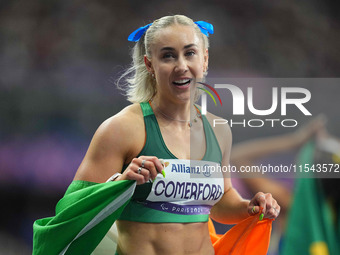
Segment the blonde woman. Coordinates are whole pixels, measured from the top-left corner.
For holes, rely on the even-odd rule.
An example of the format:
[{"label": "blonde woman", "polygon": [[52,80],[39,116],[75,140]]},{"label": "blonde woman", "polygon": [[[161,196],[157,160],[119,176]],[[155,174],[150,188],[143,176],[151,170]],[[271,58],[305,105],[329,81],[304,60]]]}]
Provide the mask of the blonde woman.
[{"label": "blonde woman", "polygon": [[[162,254],[195,254],[208,255],[214,253],[208,229],[208,216],[221,223],[234,224],[263,209],[264,217],[273,219],[279,215],[280,207],[270,194],[259,193],[250,201],[245,200],[233,189],[230,179],[220,173],[213,178],[208,174],[203,174],[191,165],[193,161],[200,166],[228,166],[232,140],[230,128],[225,125],[214,129],[210,125],[213,115],[201,115],[199,109],[194,103],[198,96],[197,89],[197,81],[202,81],[208,70],[208,35],[213,33],[212,25],[202,21],[194,22],[186,16],[176,15],[163,17],[146,26],[140,28],[130,35],[129,40],[136,42],[133,51],[133,65],[126,73],[128,87],[127,92],[128,99],[132,104],[104,122],[96,132],[85,156],[75,176],[75,183],[87,186],[91,183],[105,183],[108,179],[114,183],[126,183],[121,180],[134,180],[137,185],[131,199],[117,219],[118,235],[117,254],[157,255]],[[82,230],[77,237],[86,232]],[[36,224],[36,230],[41,225]],[[64,250],[70,248],[70,243]]]},{"label": "blonde woman", "polygon": [[[101,125],[95,135],[84,159],[78,170],[75,179],[97,182],[104,182],[115,173],[122,173],[113,181],[126,180],[135,180],[139,186],[146,185],[163,171],[161,159],[187,159],[212,161],[228,167],[232,139],[230,129],[224,125],[213,130],[209,123],[213,117],[210,113],[205,116],[199,114],[199,109],[193,104],[197,96],[196,81],[203,79],[207,71],[209,58],[208,51],[209,45],[207,35],[203,33],[204,29],[185,16],[176,15],[160,18],[137,32],[142,33],[133,50],[133,67],[129,70],[134,75],[128,79],[129,87],[127,91],[128,98],[133,104],[127,107]],[[162,214],[162,212],[137,201],[130,202],[117,223],[119,233],[118,254],[214,254],[207,227],[208,215],[182,215],[169,212]],[[228,224],[238,222],[259,211],[259,206],[265,208],[264,217],[273,218],[278,216],[280,207],[270,194],[259,193],[250,201],[243,200],[233,188],[229,178],[224,178],[222,182],[215,181],[216,185],[223,187],[223,194],[211,203],[210,216],[216,221]],[[177,174],[167,181],[181,182],[181,174]],[[141,193],[146,191],[135,189]]]}]

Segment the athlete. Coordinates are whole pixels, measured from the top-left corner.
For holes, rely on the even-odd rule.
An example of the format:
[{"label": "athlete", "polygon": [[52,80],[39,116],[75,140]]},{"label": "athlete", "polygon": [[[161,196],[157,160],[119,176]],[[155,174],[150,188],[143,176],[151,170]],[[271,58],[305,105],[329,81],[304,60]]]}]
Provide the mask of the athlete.
[{"label": "athlete", "polygon": [[[228,167],[232,140],[230,128],[223,124],[215,128],[211,127],[212,119],[217,118],[211,114],[203,115],[194,103],[198,96],[197,81],[202,81],[208,71],[208,35],[213,33],[211,24],[204,22],[194,22],[186,16],[175,15],[163,17],[146,26],[139,29],[130,35],[129,39],[136,42],[133,51],[133,66],[126,72],[132,74],[127,81],[129,85],[127,91],[128,99],[132,104],[104,122],[97,130],[86,154],[74,179],[99,183],[108,181],[135,180],[137,184],[134,197],[124,210],[117,223],[119,236],[117,250],[117,254],[205,254],[215,254],[209,235],[208,228],[209,207],[211,218],[224,224],[234,224],[258,212],[263,208],[264,217],[272,219],[277,217],[280,211],[280,207],[270,193],[257,193],[251,201],[244,200],[232,186],[230,178],[212,178],[190,179],[187,172],[164,170],[165,165],[164,161],[188,167],[188,160],[202,161]],[[153,199],[151,194],[160,196],[161,200]]]}]

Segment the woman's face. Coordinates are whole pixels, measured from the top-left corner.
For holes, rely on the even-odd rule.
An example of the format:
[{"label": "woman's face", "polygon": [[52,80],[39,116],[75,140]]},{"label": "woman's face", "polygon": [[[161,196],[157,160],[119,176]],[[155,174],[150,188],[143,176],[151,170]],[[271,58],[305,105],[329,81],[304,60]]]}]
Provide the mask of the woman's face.
[{"label": "woman's face", "polygon": [[156,33],[156,37],[151,47],[151,59],[145,58],[145,63],[149,72],[154,73],[157,85],[157,95],[162,99],[166,99],[175,102],[186,102],[191,99],[192,99],[195,92],[196,82],[202,79],[203,75],[207,68],[208,62],[208,50],[204,49],[202,39],[198,37],[193,27],[182,25],[172,25]]}]

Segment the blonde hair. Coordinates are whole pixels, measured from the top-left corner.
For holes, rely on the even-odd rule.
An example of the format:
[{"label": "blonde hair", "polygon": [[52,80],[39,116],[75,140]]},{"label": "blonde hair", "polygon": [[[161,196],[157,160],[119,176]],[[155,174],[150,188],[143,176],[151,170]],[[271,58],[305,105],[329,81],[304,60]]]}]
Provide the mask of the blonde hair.
[{"label": "blonde hair", "polygon": [[[207,36],[203,34],[193,20],[183,15],[174,15],[172,16],[165,16],[153,22],[146,32],[135,45],[132,50],[132,64],[120,77],[117,82],[117,87],[126,91],[127,99],[133,103],[137,103],[149,101],[156,93],[156,80],[152,78],[145,65],[144,60],[144,55],[151,59],[151,44],[155,39],[158,31],[171,25],[176,24],[191,26],[194,28],[197,34],[202,40],[204,49],[209,49],[209,42]],[[199,95],[196,91],[195,100],[199,99]],[[121,80],[125,80],[122,87],[120,84]],[[205,71],[204,76],[208,73]]]}]

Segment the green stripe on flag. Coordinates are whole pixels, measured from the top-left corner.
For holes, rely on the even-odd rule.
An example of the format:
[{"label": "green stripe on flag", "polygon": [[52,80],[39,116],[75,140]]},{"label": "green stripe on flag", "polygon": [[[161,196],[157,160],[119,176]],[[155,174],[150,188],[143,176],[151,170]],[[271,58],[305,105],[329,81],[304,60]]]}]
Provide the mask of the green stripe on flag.
[{"label": "green stripe on flag", "polygon": [[103,238],[117,218],[119,217],[124,208],[131,198],[136,185],[135,181],[120,181],[97,184],[81,181],[73,181],[69,187],[64,196],[58,203],[56,207],[56,216],[37,220],[33,226],[33,255],[46,254],[65,254],[80,255],[89,254],[93,251]]}]

